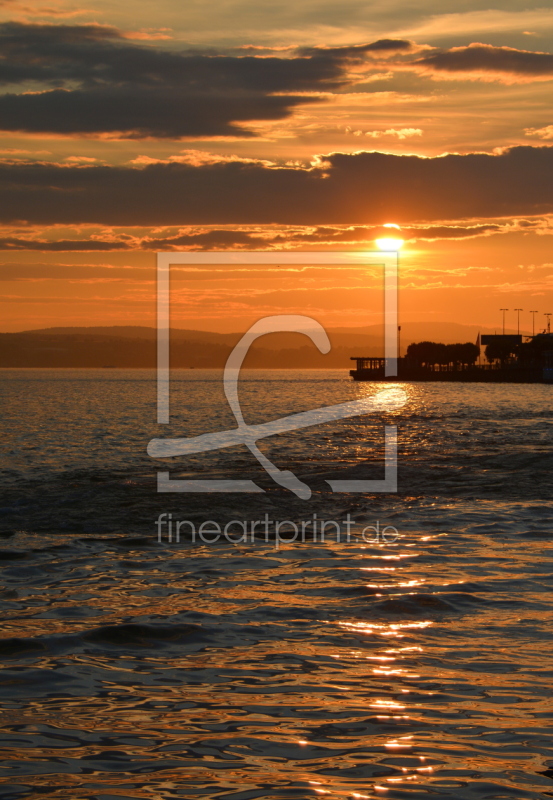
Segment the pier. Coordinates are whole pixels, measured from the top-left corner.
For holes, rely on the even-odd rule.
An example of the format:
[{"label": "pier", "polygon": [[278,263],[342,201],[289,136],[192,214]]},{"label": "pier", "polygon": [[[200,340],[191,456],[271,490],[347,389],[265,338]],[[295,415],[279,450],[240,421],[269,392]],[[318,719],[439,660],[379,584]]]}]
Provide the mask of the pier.
[{"label": "pier", "polygon": [[532,337],[524,344],[522,336],[503,335],[482,336],[482,344],[487,346],[486,352],[497,355],[486,363],[476,363],[479,353],[479,346],[468,344],[444,345],[439,343],[427,342],[409,345],[407,355],[396,359],[397,374],[385,376],[386,358],[370,356],[354,356],[350,359],[356,362],[356,368],[349,371],[355,381],[379,381],[395,382],[400,381],[518,383],[553,383],[553,333],[543,333]]}]

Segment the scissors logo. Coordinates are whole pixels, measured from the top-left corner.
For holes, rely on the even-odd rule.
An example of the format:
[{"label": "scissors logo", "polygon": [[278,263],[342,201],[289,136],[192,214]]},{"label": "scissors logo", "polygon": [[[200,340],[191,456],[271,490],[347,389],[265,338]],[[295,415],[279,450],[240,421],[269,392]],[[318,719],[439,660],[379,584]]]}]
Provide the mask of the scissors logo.
[{"label": "scissors logo", "polygon": [[[289,470],[281,470],[260,451],[256,442],[266,437],[328,422],[373,413],[394,411],[406,403],[406,393],[397,389],[385,389],[370,397],[298,413],[262,424],[248,425],[244,420],[238,396],[238,381],[241,367],[251,345],[259,337],[272,332],[297,332],[308,336],[322,354],[329,352],[331,346],[326,332],[320,323],[306,316],[296,315],[278,315],[263,318],[251,326],[231,352],[226,363],[223,380],[225,396],[236,420],[237,428],[188,438],[150,440],[147,453],[153,458],[166,458],[216,450],[241,444],[245,445],[273,480],[302,499],[309,499],[312,493],[310,487]],[[396,469],[397,451],[397,426],[386,426],[385,443],[385,457],[386,477],[384,481],[370,480],[327,481],[334,492],[384,492],[397,491]],[[158,477],[158,491],[205,492],[264,492],[251,480],[170,480],[168,472],[159,472]]]}]

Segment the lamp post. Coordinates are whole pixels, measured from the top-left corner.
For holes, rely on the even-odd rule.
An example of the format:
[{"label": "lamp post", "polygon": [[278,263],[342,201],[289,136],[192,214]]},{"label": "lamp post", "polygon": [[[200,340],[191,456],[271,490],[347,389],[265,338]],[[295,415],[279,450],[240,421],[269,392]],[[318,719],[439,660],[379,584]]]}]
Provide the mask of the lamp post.
[{"label": "lamp post", "polygon": [[549,334],[551,331],[550,326],[550,322],[551,312],[547,312],[543,315],[547,317],[547,333]]},{"label": "lamp post", "polygon": [[524,310],[521,308],[516,308],[515,311],[517,311],[517,335],[520,335],[520,311]]},{"label": "lamp post", "polygon": [[532,335],[534,338],[535,334],[535,314],[539,312],[536,310],[532,310],[529,312],[533,315],[532,318]]},{"label": "lamp post", "polygon": [[504,336],[505,334],[505,312],[509,310],[510,309],[502,308],[499,310],[503,312],[503,326],[502,330]]}]

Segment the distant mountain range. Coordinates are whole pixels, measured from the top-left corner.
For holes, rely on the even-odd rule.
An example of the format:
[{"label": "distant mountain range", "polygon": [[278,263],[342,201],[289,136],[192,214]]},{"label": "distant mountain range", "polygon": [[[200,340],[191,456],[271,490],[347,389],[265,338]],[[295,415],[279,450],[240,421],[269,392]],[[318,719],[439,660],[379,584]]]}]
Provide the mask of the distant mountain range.
[{"label": "distant mountain range", "polygon": [[[156,329],[143,326],[105,326],[101,327],[61,327],[11,333],[0,333],[0,367],[42,367],[93,368],[110,367],[133,368],[152,368],[156,366]],[[351,368],[351,356],[382,356],[383,344],[383,326],[374,325],[362,328],[337,328],[327,330],[332,346],[330,353],[323,355],[304,335],[291,333],[269,334],[259,339],[251,348],[244,364],[245,368]],[[175,368],[222,368],[230,352],[243,333],[222,333],[182,329],[171,329],[171,365]],[[450,323],[413,323],[401,324],[401,349],[403,354],[408,344],[414,341],[432,340],[447,343],[475,341],[478,333],[494,333],[495,329]]]}]

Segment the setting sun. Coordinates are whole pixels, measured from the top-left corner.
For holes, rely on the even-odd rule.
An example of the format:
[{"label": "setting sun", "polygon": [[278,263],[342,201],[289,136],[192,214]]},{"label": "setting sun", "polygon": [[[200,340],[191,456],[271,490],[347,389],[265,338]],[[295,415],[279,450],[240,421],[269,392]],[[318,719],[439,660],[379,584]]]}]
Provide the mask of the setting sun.
[{"label": "setting sun", "polygon": [[378,248],[384,251],[398,251],[404,245],[404,240],[398,238],[386,237],[384,238],[379,238],[375,240]]}]

